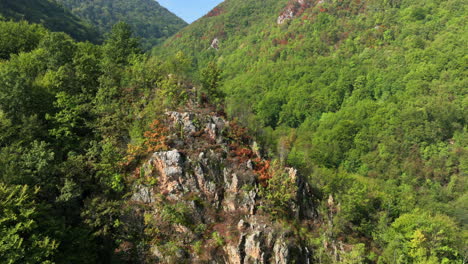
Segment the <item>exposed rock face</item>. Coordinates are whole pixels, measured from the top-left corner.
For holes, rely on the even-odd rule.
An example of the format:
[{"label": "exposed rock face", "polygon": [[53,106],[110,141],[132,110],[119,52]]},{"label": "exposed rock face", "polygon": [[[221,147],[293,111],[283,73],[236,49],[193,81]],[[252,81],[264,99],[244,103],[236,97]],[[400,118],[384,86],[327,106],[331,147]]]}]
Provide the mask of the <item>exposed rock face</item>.
[{"label": "exposed rock face", "polygon": [[279,24],[279,25],[284,23],[288,20],[293,18],[294,17],[294,13],[293,10],[289,9],[286,9],[277,19],[277,24]]},{"label": "exposed rock face", "polygon": [[304,10],[312,6],[312,4],[313,0],[292,0],[286,7],[284,10],[277,19],[277,24],[282,24],[291,19],[303,13]]},{"label": "exposed rock face", "polygon": [[218,38],[214,38],[212,41],[212,42],[210,47],[217,50],[219,49],[219,44],[220,42]]},{"label": "exposed rock face", "polygon": [[188,133],[192,133],[196,131],[196,127],[195,126],[191,120],[193,117],[193,115],[189,113],[169,112],[165,113],[172,119],[174,125],[178,126],[182,126],[184,131]]},{"label": "exposed rock face", "polygon": [[[167,112],[173,131],[182,131],[172,136],[172,150],[156,152],[140,169],[146,174],[155,179],[156,184],[150,187],[139,184],[135,184],[131,202],[145,205],[146,224],[158,230],[153,239],[157,241],[148,249],[151,260],[157,263],[231,263],[235,264],[262,263],[310,263],[311,252],[293,231],[273,220],[271,216],[261,208],[262,200],[258,175],[255,170],[256,162],[252,159],[257,155],[248,148],[249,144],[233,149],[235,134],[229,122],[220,117],[209,114]],[[314,205],[306,197],[312,197],[311,189],[297,174],[293,168],[283,168],[285,174],[296,182],[298,188],[295,197],[293,210],[296,220],[313,219],[316,214]],[[240,151],[247,154],[238,157],[235,153]]]}]

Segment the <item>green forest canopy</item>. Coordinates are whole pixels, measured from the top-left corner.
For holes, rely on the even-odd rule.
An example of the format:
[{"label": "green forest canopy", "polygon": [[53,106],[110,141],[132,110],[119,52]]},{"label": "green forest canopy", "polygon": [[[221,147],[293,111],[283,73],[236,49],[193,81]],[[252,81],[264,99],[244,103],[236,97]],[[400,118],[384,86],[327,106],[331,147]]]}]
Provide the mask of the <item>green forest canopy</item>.
[{"label": "green forest canopy", "polygon": [[[333,226],[323,226],[328,234],[315,242],[336,241],[355,246],[358,251],[361,241],[368,241],[360,253],[367,261],[389,263],[395,261],[385,246],[391,239],[379,235],[392,231],[393,226],[409,214],[426,214],[439,219],[448,219],[447,225],[464,230],[458,241],[466,241],[467,209],[467,153],[467,65],[466,44],[468,40],[466,21],[466,2],[458,0],[432,1],[305,1],[310,7],[296,3],[295,17],[279,25],[277,17],[296,1],[240,1],[230,0],[221,4],[205,17],[184,29],[165,43],[163,48],[155,48],[153,53],[162,56],[182,51],[194,59],[195,64],[201,67],[214,60],[223,71],[223,89],[228,114],[251,128],[270,153],[287,163],[300,169],[320,191],[323,213],[327,214],[326,198],[331,195],[341,204],[341,209],[333,219]],[[458,263],[466,247],[449,258],[434,248],[421,249],[425,257],[413,255],[410,251],[403,253],[399,263]],[[421,231],[426,240],[434,230],[424,230],[424,224],[405,229],[408,244]],[[218,49],[210,47],[214,39],[219,39]],[[409,250],[412,246],[400,244],[401,248]]]},{"label": "green forest canopy", "polygon": [[109,32],[113,25],[121,21],[125,22],[131,26],[136,36],[141,38],[143,47],[147,50],[171,36],[188,24],[160,5],[157,1],[151,0],[64,0],[56,0],[72,11],[72,13],[89,22],[99,29],[102,35]]},{"label": "green forest canopy", "polygon": [[13,1],[0,1],[0,19],[12,19],[16,21],[25,20],[31,23],[36,23],[41,24],[52,31],[65,32],[81,42],[86,40],[96,42],[100,39],[99,34],[92,26],[72,14],[54,1],[50,0],[15,0]]},{"label": "green forest canopy", "polygon": [[[333,263],[336,253],[343,263],[462,263],[467,253],[467,193],[468,149],[467,123],[467,72],[465,4],[462,0],[427,1],[422,4],[415,1],[324,1],[284,24],[278,25],[276,19],[288,1],[231,1],[226,2],[215,12],[182,31],[154,51],[160,58],[143,54],[128,25],[119,22],[102,46],[77,42],[64,33],[53,33],[41,26],[20,22],[0,22],[0,183],[0,258],[12,263],[104,263],[136,257],[119,255],[115,250],[120,241],[127,240],[146,246],[151,242],[132,236],[131,227],[120,222],[128,172],[122,164],[128,142],[141,142],[143,132],[164,108],[177,105],[183,82],[199,83],[214,101],[225,100],[225,107],[231,117],[249,126],[264,147],[264,152],[283,163],[297,167],[314,187],[321,217],[314,230],[298,230],[308,245],[315,248],[315,257],[323,263]],[[343,244],[347,250],[334,252],[323,244]],[[220,40],[219,50],[208,48],[215,36]]]},{"label": "green forest canopy", "polygon": [[[7,263],[115,263],[119,257],[113,253],[119,238],[120,205],[123,199],[125,169],[121,165],[131,131],[134,139],[141,136],[149,121],[153,119],[158,111],[153,102],[154,90],[167,74],[158,62],[141,53],[138,41],[132,37],[130,27],[123,23],[117,24],[103,45],[99,46],[90,43],[76,42],[69,36],[63,33],[50,32],[41,26],[24,22],[0,22],[0,36],[8,36],[8,41],[1,37],[0,49],[0,141],[0,258]],[[134,117],[140,115],[138,122]]]}]

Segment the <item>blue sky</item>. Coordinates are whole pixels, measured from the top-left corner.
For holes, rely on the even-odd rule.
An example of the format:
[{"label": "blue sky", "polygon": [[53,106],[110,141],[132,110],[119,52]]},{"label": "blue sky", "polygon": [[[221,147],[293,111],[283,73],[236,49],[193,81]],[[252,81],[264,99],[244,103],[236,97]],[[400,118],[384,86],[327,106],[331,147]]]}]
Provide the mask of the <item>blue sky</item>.
[{"label": "blue sky", "polygon": [[213,8],[224,0],[157,0],[160,4],[168,9],[186,21],[190,23],[201,17],[207,13]]}]

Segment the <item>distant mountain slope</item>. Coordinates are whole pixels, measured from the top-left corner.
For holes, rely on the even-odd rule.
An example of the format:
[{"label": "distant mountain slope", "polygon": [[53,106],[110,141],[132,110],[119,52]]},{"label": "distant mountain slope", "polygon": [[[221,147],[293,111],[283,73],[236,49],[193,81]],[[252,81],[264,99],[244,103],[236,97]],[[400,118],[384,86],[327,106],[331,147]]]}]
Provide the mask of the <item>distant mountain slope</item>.
[{"label": "distant mountain slope", "polygon": [[68,34],[80,41],[88,40],[96,42],[100,36],[97,31],[77,17],[72,14],[54,1],[48,0],[0,0],[0,15],[6,19],[21,20],[26,20],[32,23],[44,24],[43,25],[52,31],[60,31]]},{"label": "distant mountain slope", "polygon": [[131,25],[134,31],[136,36],[142,38],[143,44],[147,49],[169,37],[188,24],[163,7],[157,2],[153,0],[57,0],[72,11],[76,15],[91,22],[99,29],[101,33],[109,32],[112,26],[119,21],[123,21]]},{"label": "distant mountain slope", "polygon": [[[214,53],[209,49],[210,45],[215,38],[219,39],[223,47],[218,53],[228,54],[237,48],[232,41],[236,43],[243,38],[249,38],[258,37],[255,30],[260,28],[266,31],[275,30],[274,23],[277,15],[283,7],[287,4],[288,0],[266,0],[262,1],[250,0],[245,0],[241,1],[235,0],[226,0],[212,10],[203,17],[182,30],[177,34],[165,43],[166,47],[171,47],[189,52],[197,57],[207,53]],[[165,49],[164,52],[171,50]],[[260,42],[255,44],[262,44]]]}]

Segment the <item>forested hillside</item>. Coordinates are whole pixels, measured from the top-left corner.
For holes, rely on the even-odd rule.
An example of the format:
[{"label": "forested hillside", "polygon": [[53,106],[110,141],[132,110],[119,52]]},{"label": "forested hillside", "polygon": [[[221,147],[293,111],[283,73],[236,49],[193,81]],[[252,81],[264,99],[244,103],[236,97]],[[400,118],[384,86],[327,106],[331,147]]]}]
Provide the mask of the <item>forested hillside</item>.
[{"label": "forested hillside", "polygon": [[167,38],[171,36],[182,28],[188,24],[160,5],[157,1],[151,0],[56,0],[61,3],[72,11],[76,15],[90,22],[98,28],[102,34],[109,32],[113,25],[120,21],[125,22],[131,26],[137,37],[141,37],[144,49],[149,49]]},{"label": "forested hillside", "polygon": [[[30,9],[45,20],[40,24],[0,20],[0,263],[44,263],[377,263],[464,264],[468,256],[468,183],[468,103],[466,1],[367,0],[227,0],[204,17],[153,49],[152,54],[144,54],[142,46],[132,33],[132,26],[121,22],[113,26],[102,45],[77,41],[65,33],[53,32],[44,21],[52,16],[40,7]],[[120,16],[103,1],[92,5],[104,30]],[[26,14],[33,5],[0,2],[5,6],[22,9],[16,13]],[[91,1],[67,2],[86,7]],[[116,14],[111,20],[101,11]]]},{"label": "forested hillside", "polygon": [[[468,90],[466,45],[468,38],[466,22],[466,1],[456,0],[433,1],[283,0],[227,0],[202,19],[184,29],[166,42],[163,48],[156,48],[154,53],[163,56],[181,51],[193,58],[198,66],[214,61],[223,71],[222,91],[226,94],[226,109],[229,116],[248,126],[262,142],[268,152],[282,162],[295,167],[315,186],[323,221],[317,229],[308,233],[307,240],[317,247],[316,255],[320,262],[369,263],[463,263],[467,250],[467,190],[468,148],[467,135],[468,100],[466,96]],[[192,75],[197,77],[198,71],[193,70]]]},{"label": "forested hillside", "polygon": [[[0,35],[5,36],[0,43],[0,219],[0,262],[12,264],[38,263],[178,263],[235,260],[244,257],[253,261],[258,258],[257,252],[270,255],[280,263],[285,264],[292,260],[303,262],[311,258],[309,247],[292,228],[275,222],[286,212],[291,214],[288,221],[304,220],[311,221],[316,215],[310,187],[293,169],[263,158],[246,129],[224,118],[221,103],[222,96],[217,89],[221,72],[214,64],[207,65],[202,72],[200,84],[195,85],[187,78],[192,62],[181,53],[164,61],[144,55],[126,23],[117,23],[102,46],[75,41],[64,33],[50,32],[41,25],[0,21]],[[259,242],[267,239],[269,243],[260,246]],[[306,228],[307,224],[296,223]]]},{"label": "forested hillside", "polygon": [[11,22],[0,22],[0,120],[0,263],[121,263],[122,254],[114,251],[126,236],[121,224],[123,196],[127,192],[126,177],[128,168],[124,165],[127,154],[127,144],[142,144],[147,141],[143,135],[145,131],[152,131],[150,125],[166,105],[155,99],[161,96],[158,87],[178,87],[175,78],[168,80],[167,74],[176,70],[177,60],[161,62],[142,54],[137,40],[132,38],[129,26],[125,24],[117,24],[103,45],[97,46],[90,43],[77,43],[67,34],[51,32],[39,25]]},{"label": "forested hillside", "polygon": [[89,41],[96,42],[100,40],[99,33],[92,26],[75,16],[58,4],[53,0],[2,0],[0,3],[0,19],[8,20],[12,19],[16,21],[23,20],[44,25],[47,28],[53,31],[61,32],[65,32],[78,40],[83,41],[87,40]]}]

